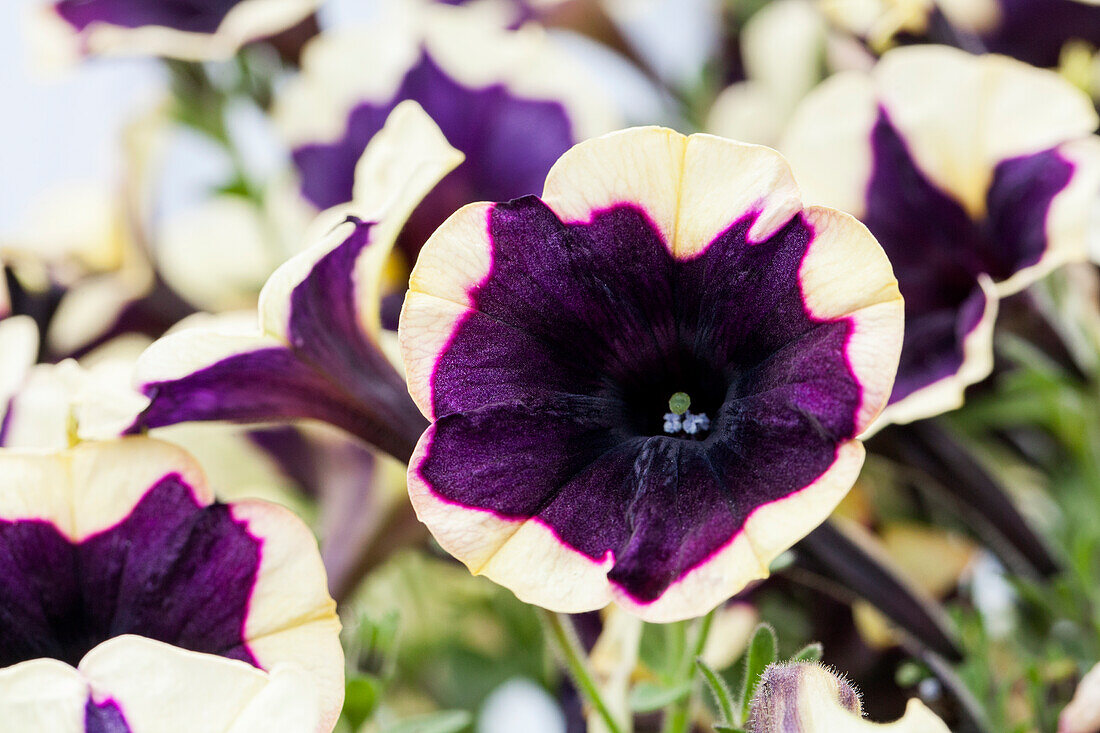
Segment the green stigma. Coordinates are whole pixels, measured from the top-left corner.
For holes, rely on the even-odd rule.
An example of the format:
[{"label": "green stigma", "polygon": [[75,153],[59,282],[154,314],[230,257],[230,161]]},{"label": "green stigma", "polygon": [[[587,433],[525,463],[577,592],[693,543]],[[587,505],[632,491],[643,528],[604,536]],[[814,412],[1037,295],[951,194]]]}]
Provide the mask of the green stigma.
[{"label": "green stigma", "polygon": [[681,392],[677,392],[671,396],[668,403],[671,412],[677,415],[683,415],[689,408],[691,404],[691,398],[687,393]]}]

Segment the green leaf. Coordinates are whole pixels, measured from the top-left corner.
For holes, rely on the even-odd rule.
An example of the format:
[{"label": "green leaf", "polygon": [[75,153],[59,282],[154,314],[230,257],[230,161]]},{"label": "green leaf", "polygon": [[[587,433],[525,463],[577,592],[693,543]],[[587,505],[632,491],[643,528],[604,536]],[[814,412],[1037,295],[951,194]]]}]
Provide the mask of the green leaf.
[{"label": "green leaf", "polygon": [[350,724],[353,730],[358,730],[365,722],[371,718],[375,710],[382,691],[382,682],[376,678],[371,676],[355,676],[348,679],[345,687],[346,691],[342,715]]},{"label": "green leaf", "polygon": [[700,658],[695,661],[708,685],[722,716],[721,723],[725,725],[733,725],[733,702],[731,693],[724,679]]},{"label": "green leaf", "polygon": [[651,712],[662,709],[671,704],[681,700],[689,694],[692,685],[691,680],[672,687],[668,687],[650,682],[640,682],[632,688],[629,698],[629,705],[632,711],[642,713]]},{"label": "green leaf", "polygon": [[747,720],[750,706],[759,678],[765,669],[777,660],[777,641],[774,629],[766,623],[761,623],[755,630],[745,655],[745,672],[741,700],[741,713],[740,722]]},{"label": "green leaf", "polygon": [[813,642],[805,646],[793,656],[792,661],[797,662],[817,662],[821,660],[823,656],[823,647],[821,643],[817,642]]},{"label": "green leaf", "polygon": [[738,727],[730,726],[719,724],[714,725],[714,730],[718,733],[745,733],[745,729]]},{"label": "green leaf", "polygon": [[472,716],[469,712],[461,710],[452,710],[419,716],[405,720],[384,728],[382,733],[456,733],[468,727],[472,721]]}]

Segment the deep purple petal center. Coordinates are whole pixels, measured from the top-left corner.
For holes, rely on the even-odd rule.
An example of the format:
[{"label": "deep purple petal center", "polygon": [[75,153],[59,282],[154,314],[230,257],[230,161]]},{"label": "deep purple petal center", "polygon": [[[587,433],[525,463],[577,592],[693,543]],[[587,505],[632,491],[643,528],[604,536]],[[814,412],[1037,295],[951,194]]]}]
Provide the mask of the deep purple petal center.
[{"label": "deep purple petal center", "polygon": [[556,159],[577,142],[570,117],[560,101],[519,98],[500,83],[480,88],[467,87],[450,76],[425,51],[404,77],[393,98],[381,104],[363,103],[351,110],[343,137],[329,144],[308,144],[295,150],[292,157],[299,170],[303,195],[319,208],[327,208],[351,199],[355,165],[370,139],[381,129],[389,113],[399,102],[410,99],[418,102],[439,126],[450,144],[465,154],[466,160],[434,189],[416,209],[407,224],[399,244],[413,259],[424,241],[451,212],[472,201],[507,200],[541,191],[543,179]]},{"label": "deep purple petal center", "polygon": [[900,363],[891,403],[959,371],[964,359],[964,341],[980,321],[986,298],[977,282],[983,274],[999,282],[1007,279],[1017,271],[1039,262],[1047,248],[1046,220],[1053,198],[1069,184],[1075,168],[1054,149],[1001,161],[995,168],[985,203],[986,214],[979,220],[972,219],[957,200],[936,186],[918,166],[901,135],[882,110],[870,137],[874,163],[867,187],[867,209],[863,219],[891,259],[905,303],[906,326]]},{"label": "deep purple petal center", "polygon": [[219,655],[256,664],[244,636],[250,600],[260,565],[261,543],[220,504],[201,506],[177,474],[161,478],[119,523],[76,544],[65,538],[52,523],[40,520],[0,520],[0,668],[45,656],[76,665],[87,652],[107,639],[126,634],[139,635],[195,651]]}]

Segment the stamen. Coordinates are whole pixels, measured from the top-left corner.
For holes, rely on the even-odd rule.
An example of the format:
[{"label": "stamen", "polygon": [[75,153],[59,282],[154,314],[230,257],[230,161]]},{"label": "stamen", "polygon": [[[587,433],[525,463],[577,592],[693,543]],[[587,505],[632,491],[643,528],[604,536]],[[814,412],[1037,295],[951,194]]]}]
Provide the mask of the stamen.
[{"label": "stamen", "polygon": [[697,415],[687,412],[683,421],[683,428],[684,432],[690,435],[694,435],[701,430],[709,430],[710,426],[710,422],[709,418],[704,412]]},{"label": "stamen", "polygon": [[710,418],[704,413],[694,414],[686,410],[682,416],[671,412],[664,415],[664,422],[663,426],[664,432],[670,435],[676,435],[682,433],[689,435],[695,435],[702,431],[710,430]]}]

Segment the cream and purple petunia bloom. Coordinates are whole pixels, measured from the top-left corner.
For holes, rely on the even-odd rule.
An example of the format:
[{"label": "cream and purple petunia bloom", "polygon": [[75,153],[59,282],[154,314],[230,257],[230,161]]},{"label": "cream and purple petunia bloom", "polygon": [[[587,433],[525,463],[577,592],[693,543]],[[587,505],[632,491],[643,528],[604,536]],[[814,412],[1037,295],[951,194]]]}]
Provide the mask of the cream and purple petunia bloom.
[{"label": "cream and purple petunia bloom", "polygon": [[262,502],[216,503],[196,462],[178,448],[140,436],[109,442],[88,442],[59,453],[0,451],[0,708],[6,732],[139,733],[150,731],[328,733],[338,716],[343,696],[343,661],[335,603],[329,598],[316,542],[306,526],[286,509]]},{"label": "cream and purple petunia bloom", "polygon": [[321,3],[317,0],[55,0],[46,5],[41,14],[39,26],[44,42],[52,44],[54,51],[65,57],[92,55],[156,55],[188,60],[227,59],[244,44],[285,30],[309,16]]},{"label": "cream and purple petunia bloom", "polygon": [[428,240],[413,272],[401,319],[400,338],[410,393],[431,422],[410,462],[409,485],[414,508],[442,546],[472,569],[512,589],[522,599],[560,612],[598,609],[613,601],[647,620],[664,621],[701,615],[767,572],[771,561],[825,519],[853,483],[864,458],[858,436],[881,411],[891,387],[902,337],[902,303],[888,260],[865,227],[848,215],[826,208],[805,208],[787,163],[772,149],[659,128],[634,128],[584,142],[571,149],[551,168],[541,197],[465,206]]},{"label": "cream and purple petunia bloom", "polygon": [[1092,134],[1098,118],[1089,98],[1057,75],[999,55],[973,56],[948,47],[920,46],[889,51],[870,74],[846,73],[830,78],[802,102],[782,145],[809,200],[851,212],[869,227],[891,259],[906,305],[905,339],[896,383],[880,424],[930,417],[962,405],[964,389],[988,375],[993,366],[992,333],[999,298],[1023,288],[1061,264],[1086,258],[1088,228],[1100,186],[1100,146]]},{"label": "cream and purple petunia bloom", "polygon": [[858,692],[846,680],[818,664],[806,663],[772,664],[762,674],[750,707],[749,733],[950,733],[945,723],[916,698],[910,699],[903,718],[890,723],[874,723],[863,718],[861,700]]},{"label": "cream and purple petunia bloom", "polygon": [[437,182],[463,160],[415,102],[408,101],[394,109],[384,129],[373,140],[357,169],[355,202],[323,213],[313,225],[318,242],[277,269],[260,292],[258,319],[242,327],[239,319],[216,318],[211,326],[183,329],[159,339],[141,356],[136,367],[137,385],[152,401],[130,429],[134,432],[192,421],[274,422],[307,419],[324,421],[361,438],[405,462],[425,425],[396,366],[396,339],[381,328],[380,280],[394,241],[410,211]]},{"label": "cream and purple petunia bloom", "polygon": [[277,96],[275,118],[291,148],[303,197],[320,210],[351,200],[355,166],[369,140],[379,131],[391,110],[402,100],[416,100],[441,128],[449,143],[465,154],[465,162],[441,182],[412,213],[399,245],[414,259],[421,244],[447,216],[464,204],[479,200],[504,200],[538,192],[550,165],[575,142],[615,129],[618,120],[607,99],[568,54],[556,47],[540,28],[532,26],[515,31],[502,27],[496,15],[481,8],[436,6],[420,7],[411,2],[402,12],[374,26],[333,31],[312,40],[304,52],[301,75]]}]

